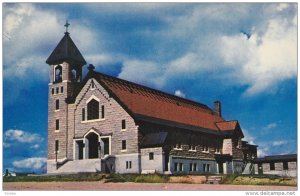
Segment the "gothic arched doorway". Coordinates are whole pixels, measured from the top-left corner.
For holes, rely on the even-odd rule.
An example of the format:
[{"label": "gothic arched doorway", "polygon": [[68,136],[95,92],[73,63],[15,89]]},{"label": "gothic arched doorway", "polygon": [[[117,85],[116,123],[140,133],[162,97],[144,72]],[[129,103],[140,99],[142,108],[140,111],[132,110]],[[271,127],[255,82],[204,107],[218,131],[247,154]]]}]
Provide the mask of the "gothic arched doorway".
[{"label": "gothic arched doorway", "polygon": [[96,134],[92,132],[90,133],[86,136],[86,138],[88,141],[88,158],[91,159],[95,158],[99,158],[99,136]]}]

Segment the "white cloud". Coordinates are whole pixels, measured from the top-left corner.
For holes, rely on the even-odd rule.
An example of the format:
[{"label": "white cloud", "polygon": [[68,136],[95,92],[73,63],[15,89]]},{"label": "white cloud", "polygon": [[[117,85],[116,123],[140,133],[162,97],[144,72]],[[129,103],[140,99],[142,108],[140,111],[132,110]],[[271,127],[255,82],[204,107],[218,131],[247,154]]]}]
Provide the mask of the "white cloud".
[{"label": "white cloud", "polygon": [[29,158],[18,161],[13,161],[13,166],[17,168],[36,169],[41,169],[44,165],[45,164],[47,159],[45,158],[39,157],[35,157],[33,158]]},{"label": "white cloud", "polygon": [[[5,92],[6,99],[5,100],[5,104],[12,103],[20,96],[20,91],[24,90],[24,88],[29,89],[38,81],[48,81],[49,77],[49,67],[45,62],[47,58],[63,36],[64,30],[63,24],[67,18],[66,13],[47,9],[30,3],[5,3],[3,9],[3,75],[5,87],[13,85],[18,87]],[[85,26],[89,24],[81,22],[74,23],[70,25],[71,32],[71,36],[74,41],[82,53],[94,54],[92,53],[97,49],[102,47],[97,41],[101,41],[96,38],[100,33],[95,33],[92,29]]]},{"label": "white cloud", "polygon": [[272,146],[281,146],[288,143],[288,141],[284,140],[277,140],[279,141],[274,141],[272,142]]},{"label": "white cloud", "polygon": [[7,141],[15,141],[23,143],[28,143],[39,142],[43,141],[43,139],[40,135],[32,133],[27,132],[22,130],[15,130],[12,129],[5,131],[4,136],[4,140]]},{"label": "white cloud", "polygon": [[40,145],[39,144],[35,144],[33,145],[29,148],[36,149],[40,148]]},{"label": "white cloud", "polygon": [[243,35],[225,36],[221,37],[221,55],[225,64],[231,67],[234,73],[234,77],[240,84],[249,85],[249,88],[246,90],[245,95],[252,95],[266,91],[269,91],[282,81],[296,77],[297,73],[297,45],[295,44],[297,41],[297,26],[292,24],[284,18],[274,19],[268,21],[268,26],[265,32],[261,36],[255,30],[248,41]]},{"label": "white cloud", "polygon": [[260,157],[268,156],[269,155],[268,151],[270,150],[266,147],[262,148],[263,147],[258,147],[257,152],[257,156]]},{"label": "white cloud", "polygon": [[3,142],[3,146],[4,148],[8,148],[11,147],[11,144],[6,142]]},{"label": "white cloud", "polygon": [[275,122],[268,124],[267,126],[262,129],[272,129],[277,127],[277,123]]},{"label": "white cloud", "polygon": [[185,94],[180,90],[176,90],[175,93],[175,95],[181,97],[185,98]]},{"label": "white cloud", "polygon": [[249,132],[247,129],[242,129],[244,134],[244,136],[243,140],[248,142],[250,144],[255,145],[255,142],[254,142],[256,138],[251,134]]},{"label": "white cloud", "polygon": [[145,83],[143,84],[150,82],[156,86],[157,87],[163,86],[165,81],[161,79],[161,74],[162,69],[155,63],[151,62],[136,60],[124,60],[124,65],[121,72],[118,76],[118,77],[126,79],[140,83]]}]

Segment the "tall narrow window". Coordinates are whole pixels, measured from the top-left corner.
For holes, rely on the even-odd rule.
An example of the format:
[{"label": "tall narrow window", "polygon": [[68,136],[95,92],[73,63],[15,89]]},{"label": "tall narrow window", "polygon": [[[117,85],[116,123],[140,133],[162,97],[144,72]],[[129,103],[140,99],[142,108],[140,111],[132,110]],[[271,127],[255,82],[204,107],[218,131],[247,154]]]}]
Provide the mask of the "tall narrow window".
[{"label": "tall narrow window", "polygon": [[61,88],[61,93],[63,93],[63,85]]},{"label": "tall narrow window", "polygon": [[126,140],[122,140],[122,150],[126,150],[127,149],[126,144]]},{"label": "tall narrow window", "polygon": [[87,105],[87,120],[99,119],[99,102],[94,99],[92,99]]},{"label": "tall narrow window", "polygon": [[55,150],[56,152],[59,151],[59,141],[57,140],[55,140]]},{"label": "tall narrow window", "polygon": [[174,164],[174,171],[178,171],[178,163],[176,161]]},{"label": "tall narrow window", "polygon": [[59,130],[59,119],[56,119],[56,130]]},{"label": "tall narrow window", "polygon": [[193,166],[193,171],[197,171],[197,163],[194,163]]},{"label": "tall narrow window", "polygon": [[288,162],[283,162],[283,170],[288,170]]},{"label": "tall narrow window", "polygon": [[56,103],[55,110],[59,110],[59,100],[56,100]]},{"label": "tall narrow window", "polygon": [[179,163],[179,171],[183,171],[183,163]]},{"label": "tall narrow window", "polygon": [[85,121],[85,108],[82,108],[82,121]]},{"label": "tall narrow window", "polygon": [[54,94],[54,88],[52,88],[52,94]]},{"label": "tall narrow window", "polygon": [[126,169],[131,169],[132,167],[132,162],[130,161],[126,161]]},{"label": "tall narrow window", "polygon": [[154,160],[154,154],[155,153],[151,152],[149,154],[149,160]]},{"label": "tall narrow window", "polygon": [[126,122],[123,118],[122,123],[122,129],[126,129]]},{"label": "tall narrow window", "polygon": [[56,87],[56,94],[60,93],[59,92],[59,87]]},{"label": "tall narrow window", "polygon": [[104,119],[105,117],[105,108],[103,104],[101,107],[101,118]]},{"label": "tall narrow window", "polygon": [[270,170],[275,170],[275,164],[276,163],[272,162],[270,164]]}]

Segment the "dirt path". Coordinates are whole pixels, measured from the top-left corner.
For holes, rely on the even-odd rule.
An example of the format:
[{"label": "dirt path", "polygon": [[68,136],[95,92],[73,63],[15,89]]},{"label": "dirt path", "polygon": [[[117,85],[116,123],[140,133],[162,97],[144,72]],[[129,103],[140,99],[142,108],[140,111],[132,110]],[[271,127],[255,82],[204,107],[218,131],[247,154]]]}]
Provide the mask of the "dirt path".
[{"label": "dirt path", "polygon": [[3,183],[3,191],[30,190],[71,190],[92,190],[105,191],[109,190],[116,191],[128,191],[132,190],[141,191],[162,191],[166,190],[179,191],[203,191],[208,190],[212,191],[216,190],[239,191],[296,191],[298,187],[284,186],[263,186],[241,185],[223,185],[201,184],[189,184],[167,183],[158,184],[152,183],[104,183],[100,181],[96,182],[19,182]]}]

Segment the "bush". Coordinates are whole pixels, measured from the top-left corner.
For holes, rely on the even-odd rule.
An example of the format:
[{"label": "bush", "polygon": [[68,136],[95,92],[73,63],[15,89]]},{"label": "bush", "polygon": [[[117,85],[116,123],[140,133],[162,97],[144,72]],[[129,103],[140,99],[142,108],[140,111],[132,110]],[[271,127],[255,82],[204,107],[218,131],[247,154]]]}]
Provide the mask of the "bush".
[{"label": "bush", "polygon": [[170,177],[162,175],[154,174],[149,174],[147,175],[140,175],[136,177],[135,182],[150,183],[164,183],[168,182],[169,178]]},{"label": "bush", "polygon": [[148,183],[163,183],[168,182],[169,178],[170,177],[162,175],[154,174],[143,175],[135,174],[112,174],[107,178],[106,182],[131,182]]}]

